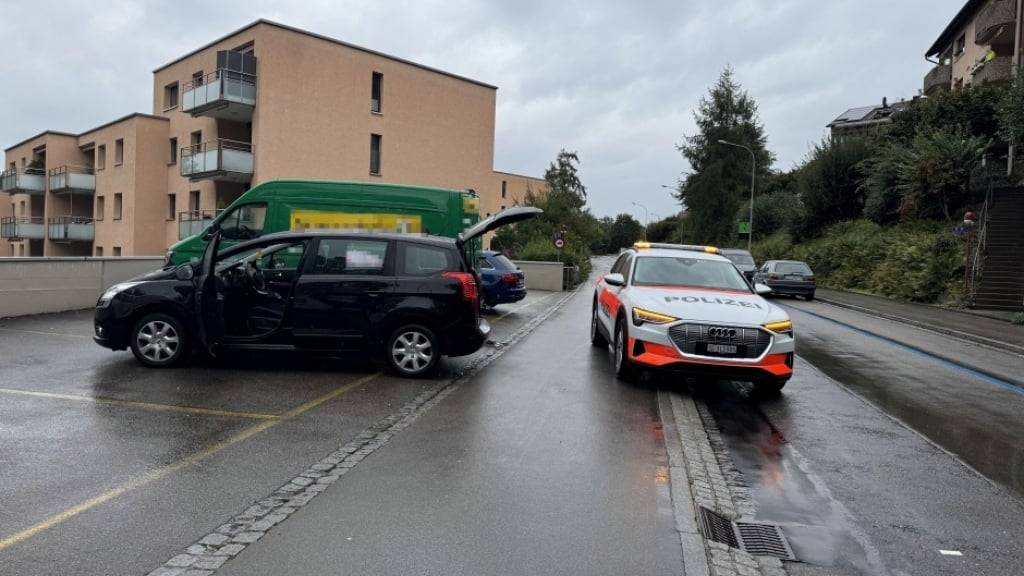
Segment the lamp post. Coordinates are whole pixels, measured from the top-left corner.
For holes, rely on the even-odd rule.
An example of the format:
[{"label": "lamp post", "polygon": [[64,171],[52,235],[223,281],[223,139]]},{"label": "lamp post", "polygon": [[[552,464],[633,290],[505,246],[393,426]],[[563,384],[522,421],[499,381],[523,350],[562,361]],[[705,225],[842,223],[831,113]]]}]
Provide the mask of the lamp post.
[{"label": "lamp post", "polygon": [[[684,243],[683,230],[682,223],[686,210],[685,202],[681,202],[681,207],[679,228],[680,234],[680,244]],[[673,186],[662,184],[661,183],[660,187],[671,190],[677,193],[680,191],[680,187],[682,183],[679,184]],[[692,176],[692,172],[684,172],[687,177]]]},{"label": "lamp post", "polygon": [[643,209],[645,216],[645,220],[643,238],[646,242],[647,238],[647,227],[649,223],[648,212],[648,208],[644,205],[640,203],[634,201],[631,205],[637,206]]},{"label": "lamp post", "polygon": [[751,180],[751,187],[748,234],[748,253],[752,248],[753,218],[754,193],[754,189],[756,170],[756,157],[752,149],[744,145],[733,143],[723,139],[719,139],[717,143],[724,145],[745,149],[751,156],[752,163]]}]

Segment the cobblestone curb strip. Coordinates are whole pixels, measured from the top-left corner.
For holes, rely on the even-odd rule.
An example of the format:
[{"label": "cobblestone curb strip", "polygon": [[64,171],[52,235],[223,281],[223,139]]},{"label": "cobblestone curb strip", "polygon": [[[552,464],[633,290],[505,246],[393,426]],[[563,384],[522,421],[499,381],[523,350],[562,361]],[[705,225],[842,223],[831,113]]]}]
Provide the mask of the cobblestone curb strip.
[{"label": "cobblestone curb strip", "polygon": [[[691,397],[669,392],[659,392],[659,403],[666,432],[666,444],[669,448],[670,475],[672,486],[672,499],[683,544],[685,573],[689,576],[787,576],[781,560],[774,558],[755,556],[713,541],[706,540],[697,527],[695,506],[703,506],[733,520],[753,515],[753,506],[747,498],[734,498],[733,487],[739,485],[738,472],[727,462],[724,469],[713,448],[711,437],[718,438],[718,432],[712,421],[708,420],[707,429],[696,404]],[[693,555],[693,545],[688,543],[694,532],[699,536],[704,553],[703,564],[687,557]]]},{"label": "cobblestone curb strip", "polygon": [[379,421],[269,495],[249,507],[165,562],[162,566],[150,572],[147,576],[209,576],[229,560],[260,539],[350,471],[361,461],[385,444],[392,438],[457,389],[460,385],[503,354],[513,345],[535,329],[576,294],[575,290],[566,294],[547,310],[518,329],[506,341],[494,344],[494,350],[483,356],[463,372],[426,390],[395,413]]}]

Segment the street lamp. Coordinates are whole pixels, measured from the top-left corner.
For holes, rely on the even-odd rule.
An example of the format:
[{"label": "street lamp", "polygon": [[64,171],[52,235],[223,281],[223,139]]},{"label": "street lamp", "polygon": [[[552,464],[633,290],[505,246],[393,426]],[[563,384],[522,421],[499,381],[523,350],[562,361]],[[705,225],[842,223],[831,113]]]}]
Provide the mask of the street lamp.
[{"label": "street lamp", "polygon": [[648,212],[648,208],[644,205],[640,203],[633,201],[632,205],[640,207],[644,210],[645,218],[645,223],[644,227],[643,240],[647,241],[647,227],[649,223]]},{"label": "street lamp", "polygon": [[752,149],[744,145],[733,143],[723,139],[719,139],[717,143],[724,145],[745,149],[751,156],[752,161],[751,184],[748,237],[748,253],[752,248],[753,218],[754,194],[754,187],[756,171],[756,157]]},{"label": "street lamp", "polygon": [[[683,216],[685,215],[686,209],[685,201],[681,201],[681,207],[679,228],[680,234],[680,244],[684,243],[684,240],[682,222]],[[680,190],[681,181],[679,185],[673,186],[662,184],[661,183],[660,187],[671,190],[677,194]],[[692,176],[692,172],[683,172],[688,176],[686,177]]]}]

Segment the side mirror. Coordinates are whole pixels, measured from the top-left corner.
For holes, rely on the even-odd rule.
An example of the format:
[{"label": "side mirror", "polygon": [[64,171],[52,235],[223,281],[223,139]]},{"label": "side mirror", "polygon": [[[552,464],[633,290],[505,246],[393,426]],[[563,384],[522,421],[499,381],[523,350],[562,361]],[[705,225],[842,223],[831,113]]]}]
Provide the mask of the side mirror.
[{"label": "side mirror", "polygon": [[625,279],[623,275],[619,273],[615,273],[613,274],[609,274],[604,277],[604,281],[609,285],[614,286],[624,286],[626,283]]},{"label": "side mirror", "polygon": [[181,281],[185,281],[190,280],[194,277],[194,270],[192,264],[182,264],[176,268],[174,272],[175,278]]},{"label": "side mirror", "polygon": [[754,289],[757,294],[762,296],[771,294],[773,292],[770,287],[762,283],[757,283],[754,285]]}]

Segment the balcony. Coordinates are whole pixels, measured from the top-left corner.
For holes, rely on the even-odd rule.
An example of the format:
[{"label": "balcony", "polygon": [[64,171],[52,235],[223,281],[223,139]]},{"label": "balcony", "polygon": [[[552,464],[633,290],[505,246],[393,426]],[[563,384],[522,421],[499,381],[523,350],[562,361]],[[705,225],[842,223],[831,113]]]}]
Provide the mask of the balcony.
[{"label": "balcony", "polygon": [[1012,36],[1015,25],[1015,2],[1008,0],[992,0],[979,12],[975,22],[975,43],[979,45],[995,44],[1001,41],[1012,42]]},{"label": "balcony", "polygon": [[95,235],[95,226],[93,218],[89,217],[69,216],[63,216],[48,219],[48,236],[50,240],[61,242],[93,242]]},{"label": "balcony", "polygon": [[178,214],[178,224],[179,240],[197,235],[204,231],[223,210],[194,210],[196,211],[182,212]]},{"label": "balcony", "polygon": [[256,75],[222,68],[199,79],[194,80],[185,84],[182,96],[182,111],[190,114],[194,117],[202,116],[241,122],[251,122],[256,102]]},{"label": "balcony", "polygon": [[935,65],[927,74],[924,79],[923,90],[926,96],[931,97],[941,92],[949,91],[951,87],[952,77],[952,65]]},{"label": "balcony", "polygon": [[982,62],[972,71],[973,77],[972,85],[980,85],[1011,80],[1012,72],[1012,58],[1009,56],[999,56],[994,59]]},{"label": "balcony", "polygon": [[15,241],[22,240],[40,240],[44,238],[44,226],[42,217],[4,217],[0,219],[0,237]]},{"label": "balcony", "polygon": [[34,195],[45,195],[46,175],[45,170],[28,168],[24,172],[20,172],[10,170],[0,173],[0,191],[12,194],[22,193]]},{"label": "balcony", "polygon": [[49,188],[52,193],[59,194],[95,194],[96,180],[95,173],[92,168],[68,165],[49,170]]},{"label": "balcony", "polygon": [[195,180],[208,179],[242,183],[251,181],[253,174],[253,155],[251,143],[222,139],[218,139],[181,149],[180,158],[180,175]]}]

